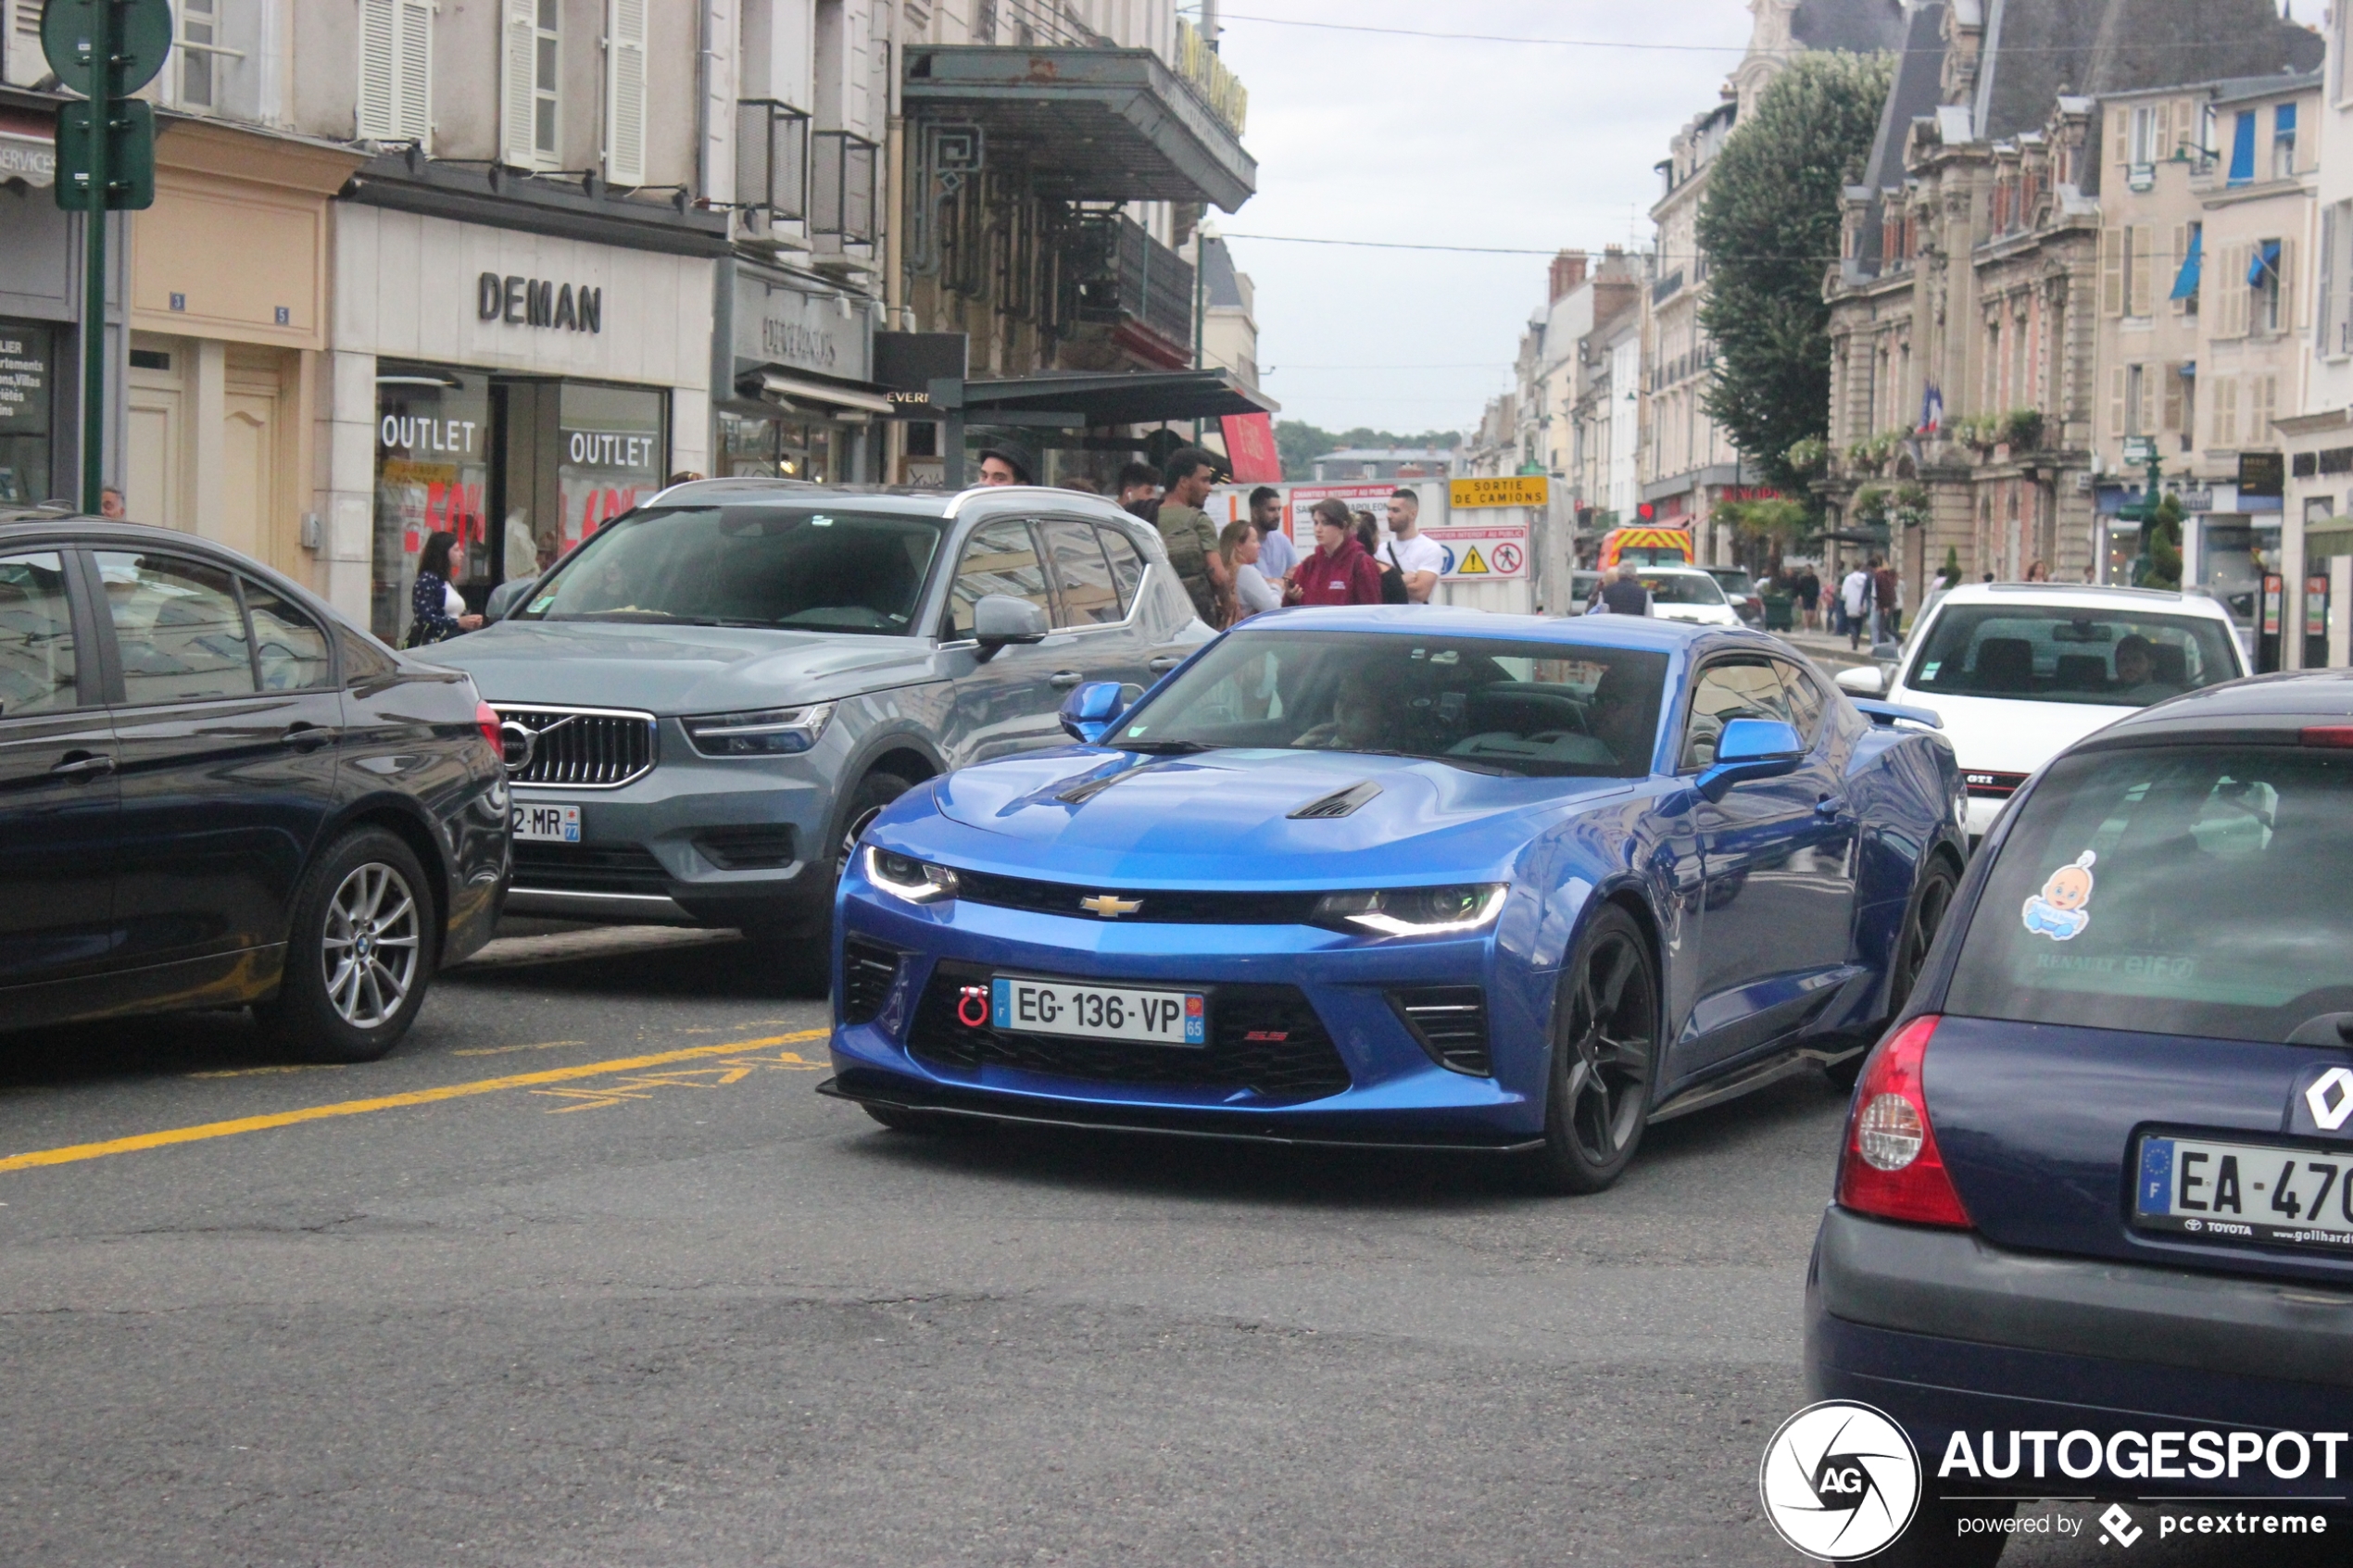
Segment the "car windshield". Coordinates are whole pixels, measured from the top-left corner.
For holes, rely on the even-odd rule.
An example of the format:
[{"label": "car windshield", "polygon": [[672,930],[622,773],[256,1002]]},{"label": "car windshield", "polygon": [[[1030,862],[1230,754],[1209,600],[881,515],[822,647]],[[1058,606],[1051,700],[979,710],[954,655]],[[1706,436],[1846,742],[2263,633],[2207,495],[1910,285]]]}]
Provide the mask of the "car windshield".
[{"label": "car windshield", "polygon": [[1655,604],[1707,606],[1726,604],[1724,593],[1714,578],[1703,571],[1642,573],[1639,580],[1650,590]]},{"label": "car windshield", "polygon": [[1651,769],[1667,662],[1664,653],[1443,635],[1271,631],[1236,633],[1219,642],[1114,735],[1109,744],[1141,750],[1259,748],[1355,751],[1428,758],[1479,771],[1549,776],[1640,777]]},{"label": "car windshield", "polygon": [[1745,570],[1719,570],[1709,572],[1728,596],[1747,596],[1755,594],[1755,583],[1750,574]]},{"label": "car windshield", "polygon": [[2061,758],[2021,806],[1971,921],[1944,1007],[1953,1014],[2212,1037],[2281,1041],[2318,1015],[2353,1010],[2353,905],[2343,894],[2353,862],[2353,753],[2293,747],[2187,746],[2094,752]]},{"label": "car windshield", "polygon": [[631,515],[598,533],[518,610],[516,619],[692,624],[890,634],[908,633],[945,523],[939,520],[804,508],[732,506],[651,510]]},{"label": "car windshield", "polygon": [[1945,605],[1905,678],[1905,684],[1921,692],[1996,697],[2012,700],[2139,708],[2239,675],[2231,631],[2225,623],[2209,618],[2145,613],[2133,608],[2089,609],[2055,605]]}]

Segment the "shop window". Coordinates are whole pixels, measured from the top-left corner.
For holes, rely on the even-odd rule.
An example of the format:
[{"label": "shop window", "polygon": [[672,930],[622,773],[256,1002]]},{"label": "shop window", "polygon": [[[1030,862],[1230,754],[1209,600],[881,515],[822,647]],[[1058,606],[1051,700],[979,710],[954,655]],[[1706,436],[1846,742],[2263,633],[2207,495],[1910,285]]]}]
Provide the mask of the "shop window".
[{"label": "shop window", "polygon": [[370,629],[396,646],[405,638],[416,561],[431,533],[446,530],[468,543],[473,567],[488,570],[486,506],[490,474],[491,426],[488,378],[478,373],[384,361],[379,366],[374,566]]},{"label": "shop window", "polygon": [[0,321],[0,501],[35,502],[51,498],[52,406],[54,381],[54,337],[50,329]]},{"label": "shop window", "polygon": [[[560,387],[557,470],[560,499],[559,548],[566,550],[661,489],[667,472],[666,392],[567,383]],[[506,546],[511,560],[519,543],[510,539]]]},{"label": "shop window", "polygon": [[833,482],[837,474],[836,457],[848,436],[828,420],[722,413],[719,419],[722,446],[722,475],[795,478],[821,483]]}]

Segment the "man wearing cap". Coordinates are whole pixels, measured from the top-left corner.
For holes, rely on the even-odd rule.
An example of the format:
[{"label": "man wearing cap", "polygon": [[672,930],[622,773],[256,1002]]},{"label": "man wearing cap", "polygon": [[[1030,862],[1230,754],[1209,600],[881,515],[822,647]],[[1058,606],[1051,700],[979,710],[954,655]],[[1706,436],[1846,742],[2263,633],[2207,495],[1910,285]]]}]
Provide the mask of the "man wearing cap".
[{"label": "man wearing cap", "polygon": [[1200,447],[1182,447],[1171,455],[1164,471],[1165,491],[1153,520],[1173,567],[1188,592],[1201,619],[1214,628],[1227,622],[1225,606],[1233,592],[1230,576],[1217,549],[1218,530],[1202,508],[1214,483],[1221,463],[1216,455]]},{"label": "man wearing cap", "polygon": [[983,449],[980,454],[979,483],[982,486],[1030,485],[1035,483],[1036,460],[1026,448],[1009,442],[1000,442]]}]

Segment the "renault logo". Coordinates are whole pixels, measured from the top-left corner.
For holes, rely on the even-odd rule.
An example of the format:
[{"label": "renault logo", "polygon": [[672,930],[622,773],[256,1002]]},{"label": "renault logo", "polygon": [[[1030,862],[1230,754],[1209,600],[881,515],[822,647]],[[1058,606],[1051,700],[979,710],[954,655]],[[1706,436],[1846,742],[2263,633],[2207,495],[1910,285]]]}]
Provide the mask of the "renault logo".
[{"label": "renault logo", "polygon": [[1138,912],[1142,907],[1141,901],[1125,899],[1114,895],[1105,894],[1092,896],[1079,900],[1079,908],[1101,918],[1113,919]]}]

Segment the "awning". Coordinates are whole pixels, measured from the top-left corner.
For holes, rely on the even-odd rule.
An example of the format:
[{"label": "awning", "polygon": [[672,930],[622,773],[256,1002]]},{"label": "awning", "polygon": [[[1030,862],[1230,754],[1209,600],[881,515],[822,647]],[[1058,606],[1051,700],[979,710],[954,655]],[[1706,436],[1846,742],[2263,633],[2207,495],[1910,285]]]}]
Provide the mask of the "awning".
[{"label": "awning", "polygon": [[760,388],[764,395],[799,403],[814,403],[885,415],[897,412],[889,401],[879,394],[765,370],[759,376]]},{"label": "awning", "polygon": [[2192,229],[2188,251],[2178,271],[2170,295],[2171,300],[2194,299],[2198,293],[2202,270],[2202,225]]},{"label": "awning", "polygon": [[958,45],[909,47],[903,94],[908,115],[934,123],[979,125],[987,167],[1020,167],[1037,193],[1068,199],[1205,201],[1230,214],[1254,194],[1256,168],[1237,134],[1152,51],[1142,49]]},{"label": "awning", "polygon": [[1055,420],[1072,427],[1099,428],[1279,411],[1279,404],[1243,385],[1226,369],[1213,368],[1176,371],[1115,372],[1051,371],[1020,378],[966,381],[963,391],[963,419],[972,425],[997,422],[1041,423],[1047,416],[1076,416],[1076,420]]}]

